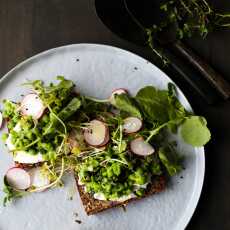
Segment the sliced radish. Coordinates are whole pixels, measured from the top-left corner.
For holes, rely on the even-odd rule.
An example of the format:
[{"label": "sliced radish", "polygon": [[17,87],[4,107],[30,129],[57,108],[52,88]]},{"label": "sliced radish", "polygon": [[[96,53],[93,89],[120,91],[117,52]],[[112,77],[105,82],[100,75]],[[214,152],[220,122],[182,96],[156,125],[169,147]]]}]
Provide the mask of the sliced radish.
[{"label": "sliced radish", "polygon": [[130,146],[132,152],[138,155],[143,156],[147,156],[152,154],[156,151],[154,149],[149,143],[145,142],[143,138],[141,137],[139,137],[131,141]]},{"label": "sliced radish", "polygon": [[13,167],[8,170],[6,174],[6,179],[8,183],[11,187],[16,188],[14,189],[24,190],[30,187],[31,183],[30,176],[28,173],[28,172],[21,168],[17,167]]},{"label": "sliced radish", "polygon": [[109,100],[111,104],[115,104],[115,95],[127,94],[128,93],[126,89],[122,88],[117,89],[113,90],[111,95],[109,99]]},{"label": "sliced radish", "polygon": [[125,119],[124,118],[123,130],[124,132],[130,134],[128,133],[133,133],[137,132],[141,129],[142,125],[142,121],[138,118],[134,117],[129,117]]},{"label": "sliced radish", "polygon": [[42,115],[45,109],[45,107],[42,101],[37,94],[33,93],[26,95],[23,99],[21,103],[20,112],[21,110],[22,115],[28,116],[32,116],[35,119],[39,119]]},{"label": "sliced radish", "polygon": [[100,147],[95,148],[101,151],[104,151],[106,149],[106,145],[104,145]]},{"label": "sliced radish", "polygon": [[103,122],[95,119],[95,120],[90,121],[88,129],[87,128],[84,132],[84,138],[87,143],[92,146],[102,146],[106,144],[109,140],[109,130],[106,124]]},{"label": "sliced radish", "polygon": [[105,147],[105,145],[109,142],[110,138],[109,132],[107,132],[104,140],[102,144],[100,144],[101,148],[104,147]]},{"label": "sliced radish", "polygon": [[30,169],[28,173],[29,173],[31,181],[31,186],[34,186],[35,187],[37,192],[41,192],[45,190],[46,189],[42,188],[50,184],[50,180],[48,176],[49,175],[44,175],[42,172],[41,167],[38,167]]},{"label": "sliced radish", "polygon": [[32,155],[28,153],[25,151],[16,151],[14,154],[13,160],[18,163],[29,164],[33,164],[41,162],[44,162],[45,160],[42,154],[41,153],[35,154],[37,155]]},{"label": "sliced radish", "polygon": [[0,112],[0,128],[2,128],[3,123],[3,119],[2,112]]}]

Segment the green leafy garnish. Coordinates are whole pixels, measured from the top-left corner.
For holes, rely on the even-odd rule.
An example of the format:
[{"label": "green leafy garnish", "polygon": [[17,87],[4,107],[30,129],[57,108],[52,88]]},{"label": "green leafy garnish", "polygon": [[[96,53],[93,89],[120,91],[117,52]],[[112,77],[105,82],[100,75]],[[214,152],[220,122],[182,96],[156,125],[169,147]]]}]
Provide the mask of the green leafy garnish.
[{"label": "green leafy garnish", "polygon": [[177,97],[176,88],[174,84],[170,83],[168,85],[168,101],[169,105],[168,110],[169,119],[172,120],[179,119],[183,118],[189,114],[185,109],[181,103],[179,101]]},{"label": "green leafy garnish", "polygon": [[66,120],[70,117],[80,108],[81,104],[81,103],[80,99],[76,98],[73,98],[67,105],[67,106],[62,109],[58,114],[58,116],[61,120],[65,121]]},{"label": "green leafy garnish", "polygon": [[115,95],[115,104],[116,108],[120,110],[125,112],[131,116],[138,117],[138,118],[142,118],[141,112],[140,112],[139,108],[135,105],[135,101],[129,96],[126,94],[122,94],[120,95]]},{"label": "green leafy garnish", "polygon": [[193,146],[198,147],[205,145],[209,140],[210,140],[211,136],[209,129],[207,127],[207,123],[204,117],[193,116],[188,118],[187,118],[181,126],[181,135],[185,142]]},{"label": "green leafy garnish", "polygon": [[190,38],[198,35],[203,39],[205,39],[209,33],[214,31],[226,29],[230,28],[230,12],[219,12],[205,0],[168,0],[162,1],[158,10],[159,10],[161,17],[157,23],[153,21],[149,21],[148,24],[152,23],[152,26],[146,28],[136,16],[132,12],[129,8],[126,0],[124,0],[124,5],[127,12],[136,25],[143,31],[145,31],[147,39],[146,43],[147,43],[149,47],[155,54],[158,57],[163,61],[163,64],[166,64],[171,61],[167,58],[161,45],[161,38],[158,34],[164,33],[172,29],[174,30],[169,32],[171,37],[171,33],[175,33],[174,38],[178,40],[182,40],[186,38]]},{"label": "green leafy garnish", "polygon": [[7,182],[6,177],[4,177],[3,184],[3,191],[5,194],[3,201],[3,206],[4,206],[8,205],[6,204],[17,198],[20,198],[28,194],[28,193],[24,191],[16,190],[10,186]]},{"label": "green leafy garnish", "polygon": [[62,106],[66,104],[69,100],[69,97],[72,91],[73,91],[74,85],[72,81],[66,79],[62,76],[58,76],[57,79],[58,81],[59,79],[59,83],[55,85],[52,82],[49,86],[45,86],[43,82],[39,80],[38,80],[24,84],[24,85],[28,85],[33,87],[33,88],[38,94],[46,106],[50,106],[53,110],[55,112],[56,112],[61,109]]},{"label": "green leafy garnish", "polygon": [[193,116],[192,113],[188,112],[179,101],[176,95],[176,90],[174,84],[168,83],[168,91],[164,90],[158,90],[151,86],[148,86],[140,90],[137,94],[135,98],[138,101],[139,105],[142,109],[146,121],[154,124],[154,129],[150,130],[148,135],[147,141],[151,140],[152,137],[160,133],[163,128],[169,128],[172,132],[176,133],[178,128],[181,124],[181,133],[182,137],[185,142],[194,146],[202,146],[206,144],[210,139],[210,132],[207,127],[207,123],[205,119],[197,116]]},{"label": "green leafy garnish", "polygon": [[138,92],[135,98],[137,100],[139,107],[140,105],[141,110],[146,118],[148,120],[152,122],[158,122],[162,124],[163,123],[168,121],[169,120],[168,113],[168,104],[169,106],[167,92],[166,90],[159,90],[152,86],[147,86],[138,91]]},{"label": "green leafy garnish", "polygon": [[182,168],[181,163],[181,159],[176,152],[172,145],[169,144],[169,145],[162,147],[159,150],[159,157],[162,163],[165,167],[166,168],[169,175],[172,176],[181,171]]}]

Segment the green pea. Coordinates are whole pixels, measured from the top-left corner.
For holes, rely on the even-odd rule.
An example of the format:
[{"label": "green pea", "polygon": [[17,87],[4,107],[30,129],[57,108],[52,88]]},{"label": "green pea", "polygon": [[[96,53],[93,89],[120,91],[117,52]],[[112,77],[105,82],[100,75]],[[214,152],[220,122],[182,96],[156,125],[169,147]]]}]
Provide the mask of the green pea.
[{"label": "green pea", "polygon": [[10,122],[9,122],[7,126],[9,130],[13,129],[14,127],[14,123]]},{"label": "green pea", "polygon": [[116,188],[118,192],[119,191],[121,191],[125,188],[124,187],[122,184],[118,184]]},{"label": "green pea", "polygon": [[110,166],[107,170],[107,175],[110,179],[113,175],[113,170]]},{"label": "green pea", "polygon": [[112,166],[113,173],[117,176],[119,176],[121,172],[121,170],[120,163],[113,163]]},{"label": "green pea", "polygon": [[128,195],[132,193],[132,190],[131,189],[127,189],[124,191],[125,195]]},{"label": "green pea", "polygon": [[102,175],[105,179],[107,176],[107,171],[103,171],[102,174]]},{"label": "green pea", "polygon": [[138,189],[135,193],[136,195],[140,197],[144,195],[145,189],[141,188],[142,189]]},{"label": "green pea", "polygon": [[109,198],[112,199],[117,199],[118,197],[118,193],[116,192],[112,192],[114,193],[110,194]]},{"label": "green pea", "polygon": [[105,192],[109,193],[111,191],[112,185],[110,184],[104,184],[103,186],[102,184],[102,188],[106,191]]},{"label": "green pea", "polygon": [[47,123],[51,120],[49,120],[49,117],[46,113],[42,118],[42,120],[41,121],[45,123]]},{"label": "green pea", "polygon": [[4,143],[7,139],[9,135],[7,133],[3,133],[2,136],[2,140]]},{"label": "green pea", "polygon": [[160,164],[154,163],[152,163],[151,168],[150,168],[152,173],[155,175],[161,175],[162,173],[161,167]]},{"label": "green pea", "polygon": [[36,155],[38,153],[33,149],[29,149],[28,152],[30,155]]},{"label": "green pea", "polygon": [[32,131],[28,131],[26,134],[28,139],[33,140],[34,136],[33,138],[33,132]]}]

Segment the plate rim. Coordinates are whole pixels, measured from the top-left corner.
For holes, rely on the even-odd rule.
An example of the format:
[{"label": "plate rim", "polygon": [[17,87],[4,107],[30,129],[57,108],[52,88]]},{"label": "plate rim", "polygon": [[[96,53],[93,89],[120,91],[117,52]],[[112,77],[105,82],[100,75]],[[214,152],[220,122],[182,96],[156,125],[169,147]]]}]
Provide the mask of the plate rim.
[{"label": "plate rim", "polygon": [[[183,92],[171,78],[163,71],[150,61],[137,54],[119,47],[110,45],[95,43],[75,43],[52,48],[38,53],[24,60],[16,65],[3,75],[0,80],[0,85],[9,78],[12,73],[23,66],[36,59],[46,55],[54,53],[60,50],[65,49],[79,47],[83,46],[92,48],[93,47],[98,47],[102,49],[107,48],[105,49],[115,50],[119,52],[134,56],[139,59],[147,62],[160,72],[169,80],[173,82],[180,91],[182,95],[186,100],[186,102],[190,107],[193,111],[192,107],[188,100],[185,96]],[[205,151],[204,147],[195,148],[195,153],[200,155],[196,158],[196,164],[200,164],[199,168],[201,168],[203,172],[199,172],[199,176],[195,176],[199,179],[195,181],[195,188],[192,194],[184,213],[178,221],[176,226],[176,230],[181,229],[181,230],[186,228],[192,218],[194,214],[200,199],[203,186],[204,182],[205,170]],[[197,170],[196,173],[197,175]],[[199,149],[199,153],[198,152]]]}]

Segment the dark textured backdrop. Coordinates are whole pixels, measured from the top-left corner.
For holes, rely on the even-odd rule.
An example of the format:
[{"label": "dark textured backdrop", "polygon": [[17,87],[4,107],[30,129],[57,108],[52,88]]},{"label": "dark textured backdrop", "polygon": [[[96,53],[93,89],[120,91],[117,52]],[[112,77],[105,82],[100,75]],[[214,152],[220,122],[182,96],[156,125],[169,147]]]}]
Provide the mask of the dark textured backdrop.
[{"label": "dark textured backdrop", "polygon": [[[97,17],[94,7],[94,0],[0,0],[0,76],[2,76],[13,67],[20,62],[33,55],[45,50],[55,47],[67,44],[83,42],[101,43],[113,45],[129,50],[151,60],[151,52],[144,48],[135,45],[123,40],[115,35],[106,28]],[[198,97],[194,93],[184,82],[179,80],[173,72],[170,76],[181,86],[197,113],[206,117],[212,132],[212,140],[208,145],[206,149],[206,173],[204,186],[201,198],[196,211],[187,229],[206,230],[214,229],[226,230],[230,230],[230,120],[230,101],[226,102],[222,102],[214,106],[209,106]],[[221,32],[216,32],[209,36],[205,42],[198,39],[193,39],[189,44],[214,67],[230,81],[230,31],[225,31]],[[220,9],[230,10],[230,0],[217,0],[212,2]]]}]

